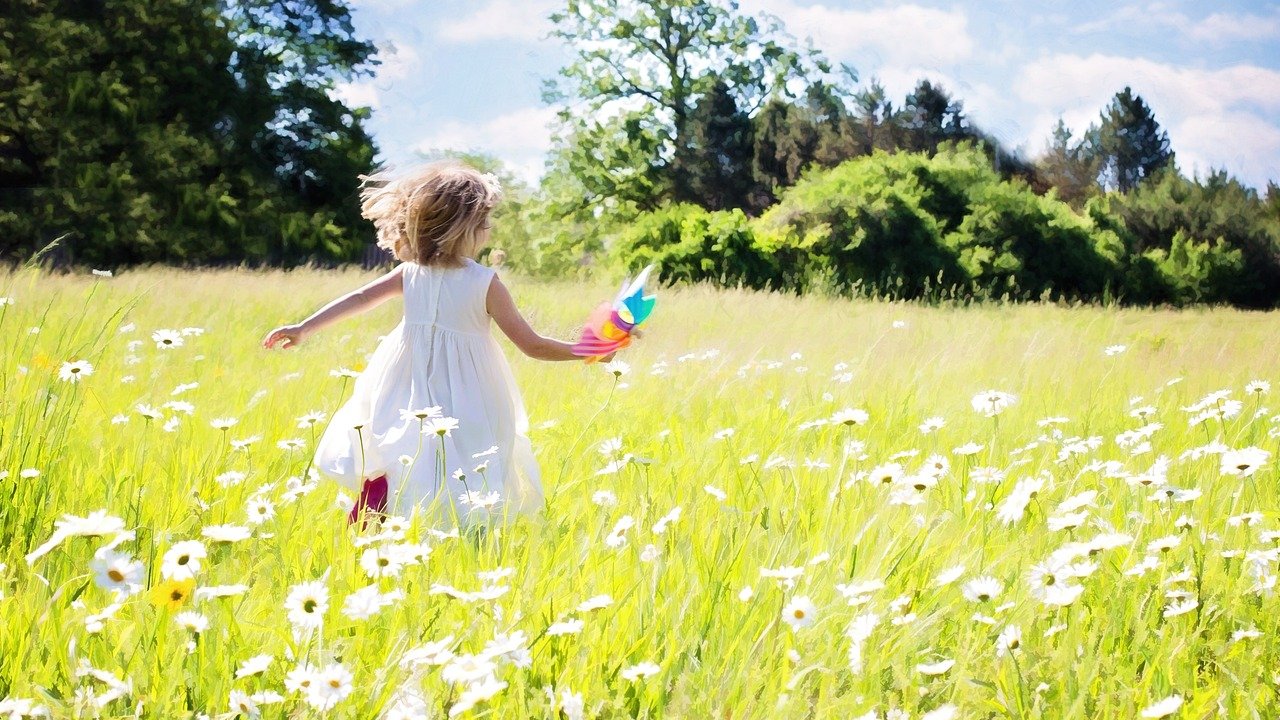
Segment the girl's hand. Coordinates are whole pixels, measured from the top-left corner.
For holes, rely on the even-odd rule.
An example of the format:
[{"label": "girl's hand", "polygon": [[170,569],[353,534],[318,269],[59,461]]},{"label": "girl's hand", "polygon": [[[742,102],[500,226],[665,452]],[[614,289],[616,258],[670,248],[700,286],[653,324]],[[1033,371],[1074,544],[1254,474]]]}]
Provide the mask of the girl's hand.
[{"label": "girl's hand", "polygon": [[292,348],[298,345],[303,341],[305,334],[302,325],[287,325],[275,329],[269,332],[263,340],[261,345],[268,349],[272,349],[279,343],[281,348]]}]

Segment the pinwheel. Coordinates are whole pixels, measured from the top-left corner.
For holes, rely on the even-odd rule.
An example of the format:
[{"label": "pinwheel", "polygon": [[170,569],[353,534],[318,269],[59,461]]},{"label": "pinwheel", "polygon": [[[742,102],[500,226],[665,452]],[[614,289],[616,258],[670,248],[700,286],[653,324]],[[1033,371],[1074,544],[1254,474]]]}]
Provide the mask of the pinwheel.
[{"label": "pinwheel", "polygon": [[656,302],[656,295],[644,295],[644,286],[653,268],[650,264],[633,280],[624,281],[622,288],[612,303],[604,302],[589,315],[578,342],[571,348],[574,354],[586,357],[586,362],[591,363],[621,348],[629,346],[634,330],[647,320]]}]

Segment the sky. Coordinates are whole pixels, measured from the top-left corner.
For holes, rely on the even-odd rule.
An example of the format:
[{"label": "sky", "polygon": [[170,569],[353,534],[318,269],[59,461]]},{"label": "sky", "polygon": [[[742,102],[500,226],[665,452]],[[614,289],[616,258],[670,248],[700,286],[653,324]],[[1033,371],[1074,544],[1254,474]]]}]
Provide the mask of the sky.
[{"label": "sky", "polygon": [[[1042,153],[1060,116],[1077,135],[1095,121],[1114,94],[1128,85],[1148,103],[1170,139],[1180,170],[1189,175],[1224,169],[1256,189],[1280,178],[1280,3],[1235,0],[1146,2],[1001,0],[897,3],[844,0],[740,0],[743,13],[776,15],[795,38],[808,39],[832,61],[853,65],[863,86],[876,77],[898,105],[920,78],[934,79],[962,103],[970,121],[1029,158]],[[373,108],[369,128],[381,150],[380,161],[400,166],[441,148],[494,154],[526,180],[537,181],[551,142],[553,110],[542,102],[542,86],[573,56],[561,41],[549,38],[548,14],[562,5],[564,0],[351,0],[357,34],[379,46],[377,74],[340,86],[338,93],[352,103]]]}]

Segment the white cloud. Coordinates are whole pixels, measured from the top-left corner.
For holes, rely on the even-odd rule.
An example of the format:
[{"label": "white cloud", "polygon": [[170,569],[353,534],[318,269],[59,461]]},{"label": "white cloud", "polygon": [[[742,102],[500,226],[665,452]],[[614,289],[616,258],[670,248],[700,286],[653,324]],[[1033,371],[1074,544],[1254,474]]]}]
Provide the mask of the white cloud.
[{"label": "white cloud", "polygon": [[798,37],[811,37],[817,47],[836,59],[867,60],[888,65],[935,66],[958,62],[971,57],[975,44],[969,32],[967,15],[960,9],[948,11],[908,4],[867,10],[847,10],[818,5],[800,5],[792,0],[743,0],[742,9],[753,14],[763,12],[777,16],[783,21],[788,32]]},{"label": "white cloud", "polygon": [[1182,169],[1189,173],[1224,167],[1251,186],[1264,187],[1268,179],[1280,179],[1280,127],[1274,119],[1280,108],[1280,72],[1256,66],[1242,65],[1214,70],[1178,67],[1140,58],[1129,58],[1096,54],[1085,57],[1069,54],[1048,56],[1026,65],[1012,85],[1017,96],[1035,111],[1027,134],[1042,147],[1059,115],[1076,133],[1093,123],[1117,91],[1128,85],[1145,100],[1167,132]]},{"label": "white cloud", "polygon": [[438,28],[438,35],[441,40],[454,43],[467,43],[498,40],[512,40],[530,42],[539,40],[549,32],[552,26],[546,16],[561,3],[550,0],[490,0],[467,16],[443,21]]},{"label": "white cloud", "polygon": [[421,64],[420,56],[412,43],[394,37],[378,44],[378,50],[376,56],[380,63],[377,67],[376,77],[379,81],[387,82],[406,77],[418,70]]},{"label": "white cloud", "polygon": [[330,94],[332,98],[341,101],[350,108],[365,107],[376,109],[381,106],[379,92],[370,82],[364,81],[346,82],[336,84]]},{"label": "white cloud", "polygon": [[1280,12],[1268,17],[1249,14],[1239,15],[1216,13],[1187,27],[1187,33],[1194,39],[1216,42],[1226,42],[1234,40],[1258,40],[1280,36]]},{"label": "white cloud", "polygon": [[1171,138],[1176,134],[1184,145],[1174,145],[1179,165],[1183,172],[1203,177],[1212,169],[1226,169],[1249,185],[1264,190],[1269,180],[1280,182],[1280,128],[1252,113],[1229,112],[1219,115],[1202,115],[1188,118],[1169,130]]},{"label": "white cloud", "polygon": [[1147,32],[1153,31],[1160,32],[1159,28],[1170,28],[1191,41],[1223,44],[1235,41],[1263,40],[1280,36],[1280,11],[1275,11],[1269,16],[1251,14],[1214,13],[1198,20],[1189,17],[1163,2],[1150,2],[1145,4],[1131,4],[1118,7],[1102,18],[1081,24],[1071,29],[1076,33],[1095,33],[1119,30]]},{"label": "white cloud", "polygon": [[413,151],[425,153],[437,150],[478,151],[498,157],[522,178],[535,184],[542,175],[544,158],[551,146],[550,125],[556,116],[556,111],[549,107],[525,107],[480,123],[450,120],[436,124],[432,132],[413,144]]},{"label": "white cloud", "polygon": [[397,40],[388,40],[379,43],[376,57],[381,63],[373,67],[375,74],[371,77],[363,78],[348,82],[338,83],[331,94],[351,107],[369,107],[375,109],[382,107],[381,97],[383,92],[390,90],[396,81],[419,71],[421,64],[419,55],[412,44]]}]

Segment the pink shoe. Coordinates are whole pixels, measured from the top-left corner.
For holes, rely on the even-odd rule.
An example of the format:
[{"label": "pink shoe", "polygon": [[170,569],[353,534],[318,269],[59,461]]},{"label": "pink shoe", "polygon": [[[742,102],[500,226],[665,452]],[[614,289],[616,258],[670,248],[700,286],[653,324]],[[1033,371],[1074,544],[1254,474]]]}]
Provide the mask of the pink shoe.
[{"label": "pink shoe", "polygon": [[388,483],[386,474],[374,479],[366,479],[359,497],[351,511],[348,520],[349,524],[355,523],[365,512],[380,513],[385,513],[388,491]]}]

